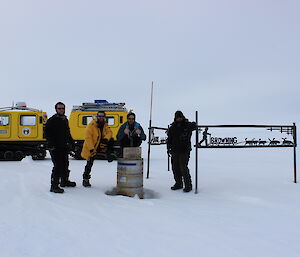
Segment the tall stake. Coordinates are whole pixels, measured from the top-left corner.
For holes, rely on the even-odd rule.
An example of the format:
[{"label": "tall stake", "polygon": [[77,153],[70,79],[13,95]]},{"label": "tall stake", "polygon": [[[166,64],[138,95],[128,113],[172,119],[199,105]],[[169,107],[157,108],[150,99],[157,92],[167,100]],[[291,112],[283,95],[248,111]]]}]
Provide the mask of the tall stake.
[{"label": "tall stake", "polygon": [[150,155],[151,141],[152,124],[152,110],[153,94],[153,82],[152,80],[151,90],[151,94],[150,111],[149,128],[148,127],[149,132],[148,137],[148,151],[147,168],[147,180],[149,177],[150,159]]},{"label": "tall stake", "polygon": [[195,147],[196,155],[196,162],[195,166],[196,164],[195,171],[195,194],[199,193],[198,192],[198,140],[199,142],[198,135],[199,137],[198,132],[198,111],[196,111],[196,137],[195,142],[196,140],[195,144],[196,148]]},{"label": "tall stake", "polygon": [[294,148],[293,146],[294,150],[293,148],[294,152],[294,183],[297,183],[297,179],[296,166],[296,151],[297,141],[296,126],[294,122],[293,125],[293,132]]},{"label": "tall stake", "polygon": [[[168,166],[167,166],[168,167],[168,171],[170,171],[170,155],[169,152],[167,151],[168,154]],[[168,125],[168,132],[169,132],[169,128],[170,126]],[[167,146],[167,147],[169,147]],[[169,150],[167,149],[167,150]]]}]

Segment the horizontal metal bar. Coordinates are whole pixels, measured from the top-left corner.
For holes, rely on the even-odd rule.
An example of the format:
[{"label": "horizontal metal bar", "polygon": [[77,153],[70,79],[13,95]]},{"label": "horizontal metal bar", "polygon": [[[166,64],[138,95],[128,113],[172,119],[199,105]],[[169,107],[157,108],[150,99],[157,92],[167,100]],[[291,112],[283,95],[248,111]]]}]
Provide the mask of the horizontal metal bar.
[{"label": "horizontal metal bar", "polygon": [[147,129],[154,129],[165,130],[169,130],[167,128],[157,127],[151,127]]},{"label": "horizontal metal bar", "polygon": [[247,145],[243,145],[237,146],[239,145],[234,146],[228,145],[210,146],[195,146],[194,144],[194,147],[201,148],[210,149],[215,148],[213,149],[218,148],[274,148],[278,147],[276,148],[289,147],[294,147],[294,145],[264,145],[258,146],[260,145],[254,146],[256,145],[251,146]]},{"label": "horizontal metal bar", "polygon": [[203,128],[207,127],[209,128],[213,127],[228,128],[293,128],[293,125],[198,125],[199,128]]}]

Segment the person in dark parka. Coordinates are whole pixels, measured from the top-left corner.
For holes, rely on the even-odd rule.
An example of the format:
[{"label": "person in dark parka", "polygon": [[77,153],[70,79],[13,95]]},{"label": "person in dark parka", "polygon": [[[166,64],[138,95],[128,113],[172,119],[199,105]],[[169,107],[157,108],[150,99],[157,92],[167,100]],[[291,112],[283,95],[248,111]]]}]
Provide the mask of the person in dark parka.
[{"label": "person in dark parka", "polygon": [[117,135],[117,139],[122,148],[125,147],[137,147],[141,145],[142,141],[146,140],[146,136],[143,130],[143,129],[139,123],[135,121],[136,116],[133,112],[129,112],[127,116],[127,122],[126,122],[120,127]]},{"label": "person in dark parka", "polygon": [[170,126],[168,130],[168,134],[167,145],[168,154],[171,155],[172,170],[174,175],[175,183],[171,188],[173,190],[183,189],[183,182],[184,180],[184,187],[183,192],[188,192],[192,190],[192,183],[190,173],[188,168],[188,164],[190,156],[191,146],[191,141],[192,131],[196,130],[196,122],[189,122],[180,110],[175,112],[174,122]]},{"label": "person in dark parka", "polygon": [[64,191],[59,185],[59,183],[61,187],[75,187],[77,183],[69,181],[69,174],[70,172],[68,168],[69,163],[68,158],[68,152],[73,148],[74,144],[73,139],[71,135],[67,117],[65,115],[65,106],[62,102],[58,102],[55,106],[56,114],[49,118],[46,124],[45,129],[45,136],[47,140],[49,150],[54,167],[53,166],[51,177],[51,185],[50,192],[59,193],[63,193]]}]

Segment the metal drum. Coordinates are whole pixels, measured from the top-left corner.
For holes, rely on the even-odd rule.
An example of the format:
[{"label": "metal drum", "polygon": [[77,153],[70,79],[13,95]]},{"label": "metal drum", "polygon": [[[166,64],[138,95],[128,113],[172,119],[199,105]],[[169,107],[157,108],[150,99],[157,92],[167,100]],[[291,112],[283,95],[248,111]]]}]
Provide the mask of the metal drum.
[{"label": "metal drum", "polygon": [[118,194],[119,194],[132,197],[136,195],[137,195],[141,198],[143,198],[143,159],[134,160],[124,159],[118,159],[117,172],[117,188]]}]

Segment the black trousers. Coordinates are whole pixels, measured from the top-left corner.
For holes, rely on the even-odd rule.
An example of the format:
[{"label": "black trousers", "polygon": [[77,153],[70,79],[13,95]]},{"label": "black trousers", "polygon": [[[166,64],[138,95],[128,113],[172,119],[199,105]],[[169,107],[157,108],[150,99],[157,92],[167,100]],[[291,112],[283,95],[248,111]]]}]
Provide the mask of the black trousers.
[{"label": "black trousers", "polygon": [[68,167],[69,163],[68,158],[68,150],[63,148],[59,149],[50,150],[50,152],[51,158],[54,166],[53,167],[51,177],[51,185],[58,186],[58,185],[60,182],[60,180],[65,181],[63,180],[68,180],[69,172]]},{"label": "black trousers", "polygon": [[184,180],[184,184],[186,188],[191,188],[192,186],[191,178],[188,166],[188,164],[190,156],[190,152],[185,152],[183,153],[172,153],[171,161],[172,165],[172,169],[175,181],[175,182],[178,186],[182,186]]},{"label": "black trousers", "polygon": [[[93,164],[96,157],[94,156],[95,157],[91,157],[90,160],[87,161],[83,175],[83,179],[90,179],[91,176],[90,175]],[[106,145],[107,149],[107,155],[111,154],[113,149],[114,140],[112,139],[110,139]],[[102,149],[97,149],[100,150]]]},{"label": "black trousers", "polygon": [[83,175],[83,179],[90,179],[91,175],[90,177],[91,170],[95,159],[95,157],[91,157],[90,160],[87,161]]}]

